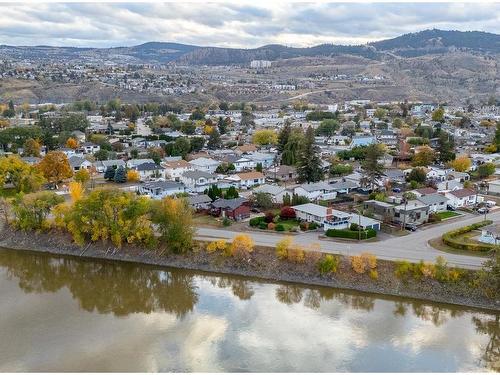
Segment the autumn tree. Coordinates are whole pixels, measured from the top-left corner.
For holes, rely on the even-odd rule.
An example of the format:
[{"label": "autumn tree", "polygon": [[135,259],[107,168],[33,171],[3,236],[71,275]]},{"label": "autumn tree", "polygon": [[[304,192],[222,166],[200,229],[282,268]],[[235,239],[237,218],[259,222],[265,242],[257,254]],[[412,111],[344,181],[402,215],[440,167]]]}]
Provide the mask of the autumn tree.
[{"label": "autumn tree", "polygon": [[454,160],[450,162],[450,166],[458,172],[465,172],[469,170],[471,168],[472,164],[471,159],[465,155],[463,155],[458,157]]},{"label": "autumn tree", "polygon": [[25,142],[23,146],[23,155],[26,156],[36,157],[40,157],[41,147],[41,146],[39,141],[32,138],[28,138]]},{"label": "autumn tree", "polygon": [[63,197],[52,192],[46,191],[41,191],[16,197],[12,206],[15,218],[13,224],[17,227],[24,230],[38,230],[48,228],[47,218],[51,210],[51,208],[64,201]]},{"label": "autumn tree", "polygon": [[480,178],[488,177],[489,176],[495,173],[496,167],[494,163],[485,163],[478,166],[478,174]]},{"label": "autumn tree", "polygon": [[16,155],[9,156],[0,158],[0,188],[3,188],[6,183],[11,183],[16,192],[30,193],[39,190],[45,181],[45,179],[39,170],[35,167],[28,164]]},{"label": "autumn tree", "polygon": [[63,152],[55,151],[49,151],[44,157],[38,165],[43,175],[47,180],[47,181],[56,185],[60,182],[73,176],[73,172],[68,160],[67,156]]},{"label": "autumn tree", "polygon": [[426,183],[427,175],[423,168],[417,167],[419,168],[413,168],[408,175],[407,178],[408,181],[414,181],[420,184]]},{"label": "autumn tree", "polygon": [[127,171],[126,180],[129,182],[138,182],[140,179],[139,171],[138,173],[137,171],[132,169]]},{"label": "autumn tree", "polygon": [[254,247],[254,243],[252,239],[249,235],[243,234],[239,234],[234,237],[230,247],[230,255],[237,258],[242,259],[248,259],[249,255],[253,252]]},{"label": "autumn tree", "polygon": [[90,179],[90,172],[86,169],[84,168],[80,168],[74,175],[74,179],[75,181],[80,183],[84,186]]},{"label": "autumn tree", "polygon": [[444,120],[444,110],[442,107],[438,107],[432,114],[432,120],[438,122],[443,122]]},{"label": "autumn tree", "polygon": [[183,198],[177,198],[167,197],[159,201],[153,202],[153,212],[152,217],[153,223],[157,225],[161,235],[160,239],[166,246],[169,250],[175,253],[184,253],[192,249],[194,232],[192,220],[192,211],[187,200]]},{"label": "autumn tree", "polygon": [[74,138],[71,137],[66,140],[66,147],[73,149],[79,148],[78,147],[78,141]]},{"label": "autumn tree", "polygon": [[74,181],[73,181],[69,183],[69,194],[71,198],[72,203],[74,203],[80,200],[83,196],[84,192],[84,188],[82,184],[82,183]]},{"label": "autumn tree", "polygon": [[433,163],[435,159],[436,156],[434,150],[428,146],[422,146],[418,148],[417,149],[412,159],[412,164],[415,166],[427,166]]},{"label": "autumn tree", "polygon": [[260,145],[274,145],[278,143],[278,135],[274,130],[268,129],[262,129],[254,132],[252,139],[253,143]]}]

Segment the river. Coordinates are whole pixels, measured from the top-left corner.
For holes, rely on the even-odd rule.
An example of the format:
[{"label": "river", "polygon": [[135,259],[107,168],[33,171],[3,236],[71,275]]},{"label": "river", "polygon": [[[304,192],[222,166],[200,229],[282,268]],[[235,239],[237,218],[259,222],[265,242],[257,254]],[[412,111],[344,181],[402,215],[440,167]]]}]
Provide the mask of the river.
[{"label": "river", "polygon": [[215,275],[121,263],[95,261],[0,249],[0,371],[208,371],[212,372],[225,371],[312,371],[398,371],[409,372],[500,371],[500,329],[499,314],[408,299],[384,298],[380,296],[342,291],[330,288],[308,287],[292,284],[269,283],[249,278]]}]

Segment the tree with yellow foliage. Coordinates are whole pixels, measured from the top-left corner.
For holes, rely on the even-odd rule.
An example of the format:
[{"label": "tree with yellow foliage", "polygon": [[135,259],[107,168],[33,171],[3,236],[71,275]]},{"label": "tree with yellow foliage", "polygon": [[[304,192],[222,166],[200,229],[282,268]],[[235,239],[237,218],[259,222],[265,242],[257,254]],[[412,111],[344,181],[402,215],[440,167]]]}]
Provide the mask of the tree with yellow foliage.
[{"label": "tree with yellow foliage", "polygon": [[138,171],[131,169],[127,171],[127,175],[126,176],[127,182],[137,182],[140,180],[140,176]]},{"label": "tree with yellow foliage", "polygon": [[80,168],[74,175],[74,180],[82,184],[82,186],[85,186],[86,184],[90,179],[90,171],[85,168]]},{"label": "tree with yellow foliage", "polygon": [[435,159],[436,155],[434,150],[431,147],[427,146],[420,146],[422,147],[418,147],[412,160],[412,165],[415,166],[422,166],[424,167],[429,165],[433,163]]},{"label": "tree with yellow foliage", "polygon": [[450,166],[458,172],[465,172],[469,170],[471,168],[472,164],[471,159],[465,155],[463,155],[458,157],[454,160],[450,162]]},{"label": "tree with yellow foliage", "polygon": [[23,146],[23,155],[25,156],[40,157],[41,147],[41,145],[39,141],[32,138],[28,138],[25,142]]},{"label": "tree with yellow foliage", "polygon": [[243,234],[237,234],[233,239],[232,243],[230,247],[230,255],[242,259],[248,259],[249,255],[253,252],[254,244],[253,240],[249,235]]},{"label": "tree with yellow foliage", "polygon": [[40,189],[45,180],[42,174],[38,169],[25,162],[17,155],[12,155],[10,156],[0,158],[0,188],[3,188],[5,183],[11,183],[16,191],[17,192],[30,193]]},{"label": "tree with yellow foliage", "polygon": [[192,211],[186,198],[177,198],[167,197],[159,201],[153,202],[152,216],[152,220],[158,227],[161,234],[161,240],[169,250],[175,253],[184,253],[192,249],[193,243],[194,230],[192,222]]},{"label": "tree with yellow foliage", "polygon": [[84,192],[84,188],[82,184],[79,182],[73,181],[69,183],[69,194],[71,198],[72,203],[74,203],[80,200],[83,196]]},{"label": "tree with yellow foliage", "polygon": [[67,139],[66,143],[66,147],[73,149],[79,148],[78,147],[78,141],[74,138],[71,137]]},{"label": "tree with yellow foliage", "polygon": [[260,145],[273,145],[278,143],[278,137],[277,133],[273,130],[269,129],[256,130],[252,137],[253,143]]},{"label": "tree with yellow foliage", "polygon": [[288,256],[288,250],[292,244],[293,240],[290,236],[287,236],[282,239],[276,244],[276,254],[279,260],[280,259],[286,259]]},{"label": "tree with yellow foliage", "polygon": [[58,183],[73,176],[73,172],[68,160],[67,156],[63,152],[57,151],[49,151],[45,156],[38,165],[44,177],[46,178],[48,182],[53,183],[57,186]]}]

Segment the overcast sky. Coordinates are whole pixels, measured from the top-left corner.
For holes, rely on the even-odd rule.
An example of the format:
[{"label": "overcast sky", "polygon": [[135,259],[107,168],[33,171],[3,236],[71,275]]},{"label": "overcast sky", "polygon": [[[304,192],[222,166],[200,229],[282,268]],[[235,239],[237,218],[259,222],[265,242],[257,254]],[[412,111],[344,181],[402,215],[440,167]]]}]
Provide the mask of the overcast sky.
[{"label": "overcast sky", "polygon": [[150,41],[166,41],[208,46],[241,47],[255,47],[272,43],[278,43],[293,46],[309,46],[322,43],[359,44],[431,28],[462,30],[476,30],[500,33],[500,3],[464,4],[438,3],[294,3],[255,0],[251,1],[182,4],[178,3],[111,3],[103,4],[81,3],[32,3],[0,4],[0,44],[19,45],[42,45],[101,47],[134,45]]}]

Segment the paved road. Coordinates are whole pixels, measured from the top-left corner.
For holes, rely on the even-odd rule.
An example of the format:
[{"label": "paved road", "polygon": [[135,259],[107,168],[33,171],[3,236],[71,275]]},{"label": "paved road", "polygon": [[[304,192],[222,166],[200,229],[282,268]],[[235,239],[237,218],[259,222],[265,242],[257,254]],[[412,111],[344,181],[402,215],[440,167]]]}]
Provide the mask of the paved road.
[{"label": "paved road", "polygon": [[[418,261],[422,259],[426,261],[435,261],[437,256],[443,256],[451,265],[473,269],[480,268],[484,258],[479,257],[446,253],[433,248],[428,244],[429,240],[438,237],[447,231],[483,220],[483,216],[467,215],[464,218],[438,224],[417,231],[408,235],[375,242],[363,243],[356,243],[336,242],[332,240],[319,239],[317,232],[298,234],[293,237],[295,242],[306,246],[315,243],[319,243],[323,252],[336,253],[346,255],[354,255],[365,251],[369,251],[381,259]],[[197,238],[202,240],[225,239],[233,239],[235,232],[227,229],[205,228],[197,228]],[[277,242],[285,236],[281,234],[249,231],[248,233],[257,245],[270,246],[275,246]],[[496,221],[500,220],[500,211],[488,214],[487,219]]]},{"label": "paved road", "polygon": [[149,126],[145,124],[142,118],[138,118],[136,124],[136,133],[139,135],[143,136],[147,136],[152,134],[152,132]]}]

